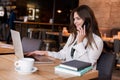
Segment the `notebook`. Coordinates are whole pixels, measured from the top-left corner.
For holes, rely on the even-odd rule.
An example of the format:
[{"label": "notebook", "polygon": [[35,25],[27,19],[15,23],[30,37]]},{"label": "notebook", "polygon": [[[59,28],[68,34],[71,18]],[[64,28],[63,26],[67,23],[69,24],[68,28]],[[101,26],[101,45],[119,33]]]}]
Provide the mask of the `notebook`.
[{"label": "notebook", "polygon": [[67,61],[60,64],[59,66],[62,67],[76,71],[82,70],[83,69],[92,65],[92,64],[87,62],[76,60],[70,60],[72,61]]},{"label": "notebook", "polygon": [[[22,41],[21,43],[20,33],[18,31],[12,30],[11,31],[11,35],[12,39],[15,52],[15,54],[18,59],[26,57],[30,57],[29,56],[25,56],[23,52]],[[31,57],[35,59],[35,63],[53,63],[53,60],[46,56],[42,56],[36,55],[37,56],[33,56]]]}]

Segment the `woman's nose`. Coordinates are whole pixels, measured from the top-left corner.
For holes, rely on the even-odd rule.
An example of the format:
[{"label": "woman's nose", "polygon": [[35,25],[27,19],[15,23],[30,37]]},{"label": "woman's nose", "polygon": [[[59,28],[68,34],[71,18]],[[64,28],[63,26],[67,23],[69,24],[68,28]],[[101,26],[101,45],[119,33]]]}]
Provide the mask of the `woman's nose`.
[{"label": "woman's nose", "polygon": [[77,23],[76,19],[75,21],[74,19],[74,23]]}]

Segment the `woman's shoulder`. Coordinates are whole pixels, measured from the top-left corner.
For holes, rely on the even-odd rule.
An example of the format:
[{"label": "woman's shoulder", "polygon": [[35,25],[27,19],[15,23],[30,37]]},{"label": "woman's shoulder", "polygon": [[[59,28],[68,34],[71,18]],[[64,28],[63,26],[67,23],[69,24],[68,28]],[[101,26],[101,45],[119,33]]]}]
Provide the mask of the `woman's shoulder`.
[{"label": "woman's shoulder", "polygon": [[102,41],[103,42],[102,38],[99,36],[95,34],[93,34],[93,37],[95,41]]},{"label": "woman's shoulder", "polygon": [[73,39],[74,38],[74,34],[71,33],[68,38]]}]

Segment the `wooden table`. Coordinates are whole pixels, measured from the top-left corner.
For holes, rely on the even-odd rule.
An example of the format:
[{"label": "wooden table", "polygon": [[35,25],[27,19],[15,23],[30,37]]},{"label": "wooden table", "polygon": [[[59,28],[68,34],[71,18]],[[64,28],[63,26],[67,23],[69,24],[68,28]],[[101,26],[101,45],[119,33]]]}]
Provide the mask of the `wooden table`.
[{"label": "wooden table", "polygon": [[14,64],[14,63],[17,59],[14,54],[10,54],[12,55],[0,55],[0,80],[89,80],[90,78],[94,78],[98,77],[98,72],[97,70],[91,71],[80,77],[78,76],[74,76],[73,78],[73,75],[63,74],[55,74],[54,71],[54,67],[58,65],[60,62],[60,60],[55,59],[54,63],[48,64],[39,64],[35,63],[35,67],[39,68],[38,69],[37,71],[31,74],[24,75],[19,73],[15,71]]},{"label": "wooden table", "polygon": [[8,44],[1,42],[0,43],[0,54],[7,54],[14,53],[14,50],[13,45]]},{"label": "wooden table", "polygon": [[[47,35],[52,35],[59,36],[59,32],[46,32]],[[65,33],[63,34],[62,32],[62,36],[67,37],[69,37],[70,33]]]},{"label": "wooden table", "polygon": [[37,22],[30,22],[18,21],[14,21],[14,23],[19,24],[27,24],[40,25],[49,25],[62,26],[68,26],[68,24],[64,24],[52,23],[54,24],[49,23]]},{"label": "wooden table", "polygon": [[[33,25],[40,28],[41,26],[44,26],[45,27],[45,26],[48,26],[46,28],[50,28],[53,31],[55,30],[55,28],[61,28],[62,29],[62,27],[64,27],[64,26],[70,26],[68,24],[58,24],[58,23],[53,23],[52,25],[51,23],[43,23],[43,22],[30,22],[29,20],[28,22],[24,22],[24,21],[14,21],[15,24],[19,24],[20,25],[20,32],[21,32],[21,36],[22,36],[23,31],[22,28],[25,28],[25,26],[22,26],[22,25],[28,25],[26,26],[26,30],[28,30],[29,27],[31,27],[31,25]],[[30,26],[29,25],[30,25]],[[49,27],[48,27],[49,26]]]},{"label": "wooden table", "polygon": [[115,40],[111,37],[102,37],[103,42],[104,41],[113,43],[114,41]]}]

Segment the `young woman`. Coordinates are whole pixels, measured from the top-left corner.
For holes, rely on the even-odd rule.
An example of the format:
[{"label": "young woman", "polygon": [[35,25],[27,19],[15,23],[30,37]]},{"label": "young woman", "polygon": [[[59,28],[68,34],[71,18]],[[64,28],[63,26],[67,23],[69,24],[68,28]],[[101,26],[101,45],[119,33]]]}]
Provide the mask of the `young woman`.
[{"label": "young woman", "polygon": [[95,70],[96,68],[96,63],[98,59],[101,54],[103,47],[103,42],[100,36],[100,33],[98,29],[98,25],[93,12],[87,5],[82,5],[72,11],[71,13],[70,20],[71,21],[70,24],[71,34],[68,39],[64,47],[58,52],[42,51],[34,51],[29,53],[28,56],[33,55],[39,55],[52,56],[52,57],[61,59],[67,61],[74,59],[78,60],[92,63],[92,64]]}]

